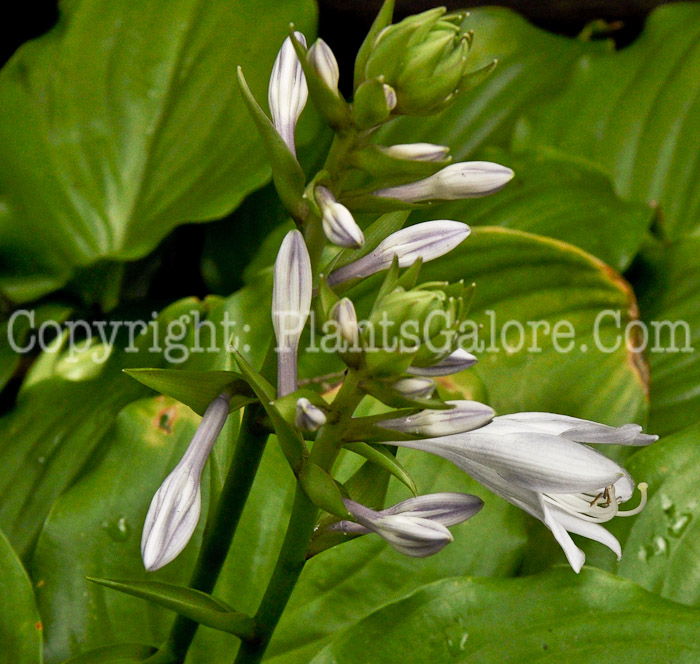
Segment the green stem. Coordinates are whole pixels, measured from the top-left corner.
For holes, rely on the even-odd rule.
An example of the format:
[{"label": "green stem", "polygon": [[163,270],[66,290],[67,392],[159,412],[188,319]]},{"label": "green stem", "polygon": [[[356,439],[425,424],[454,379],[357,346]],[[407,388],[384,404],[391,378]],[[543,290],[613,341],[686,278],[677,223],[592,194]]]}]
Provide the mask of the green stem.
[{"label": "green stem", "polygon": [[[242,419],[238,440],[213,517],[207,526],[204,538],[190,584],[192,588],[208,593],[212,592],[226,558],[265,448],[268,432],[256,424],[262,412],[260,405],[251,405],[246,409]],[[171,630],[170,636],[157,655],[149,660],[149,664],[160,662],[183,662],[198,627],[198,623],[182,616],[178,616]]]},{"label": "green stem", "polygon": [[[297,483],[292,511],[284,541],[273,573],[255,617],[258,639],[242,642],[234,664],[258,664],[262,658],[306,562],[308,549],[316,525],[318,509],[308,498]],[[351,369],[333,403],[333,408],[328,423],[320,430],[310,455],[310,460],[330,472],[341,448],[338,444],[339,432],[345,427],[362,395],[357,388],[362,377]]]}]

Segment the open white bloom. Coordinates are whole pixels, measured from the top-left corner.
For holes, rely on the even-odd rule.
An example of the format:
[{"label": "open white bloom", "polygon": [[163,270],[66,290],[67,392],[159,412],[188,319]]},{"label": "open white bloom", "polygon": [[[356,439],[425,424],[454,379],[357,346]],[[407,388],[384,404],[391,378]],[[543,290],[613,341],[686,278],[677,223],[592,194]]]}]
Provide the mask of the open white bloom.
[{"label": "open white bloom", "polygon": [[420,223],[400,230],[388,236],[372,251],[365,256],[332,272],[327,279],[328,284],[332,286],[354,278],[365,277],[390,267],[395,256],[397,255],[400,267],[409,267],[419,258],[426,262],[444,255],[460,244],[471,233],[468,225],[460,222],[448,220],[436,220]]},{"label": "open white bloom", "polygon": [[323,39],[319,38],[310,48],[307,55],[310,64],[330,89],[336,92],[338,91],[339,73],[338,63],[332,50]]},{"label": "open white bloom", "polygon": [[393,158],[416,161],[437,162],[445,160],[449,156],[450,148],[445,146],[427,143],[414,143],[410,144],[398,144],[379,148],[386,154]]},{"label": "open white bloom", "polygon": [[384,510],[375,511],[349,499],[344,499],[345,506],[357,521],[341,521],[332,525],[328,529],[353,534],[365,534],[373,532],[380,536],[399,552],[412,557],[427,557],[438,552],[454,539],[447,527],[466,521],[481,509],[483,503],[478,497],[466,494],[454,493],[440,493],[417,497],[404,501]]},{"label": "open white bloom", "polygon": [[274,265],[272,305],[272,320],[277,342],[278,378],[278,396],[283,397],[297,389],[297,354],[299,341],[309,314],[312,295],[312,274],[309,254],[302,235],[297,229],[289,232],[284,238]]},{"label": "open white bloom", "polygon": [[442,410],[424,409],[413,415],[384,420],[378,423],[380,427],[405,433],[429,436],[449,436],[479,428],[491,421],[495,413],[490,407],[475,401],[462,400],[444,402],[455,407],[450,409]]},{"label": "open white bloom", "polygon": [[[271,74],[268,91],[268,102],[274,126],[294,156],[295,154],[295,130],[298,119],[306,104],[308,97],[308,86],[302,68],[289,37],[284,42],[276,58]],[[295,32],[295,37],[306,47],[306,41],[304,35],[299,32]]]},{"label": "open white bloom", "polygon": [[364,244],[364,236],[349,210],[343,205],[337,202],[331,191],[325,187],[319,185],[315,190],[315,197],[322,214],[322,226],[325,234],[329,241],[338,246],[358,248]]},{"label": "open white bloom", "polygon": [[410,367],[405,371],[411,375],[433,377],[455,374],[472,366],[477,362],[477,358],[470,353],[460,348],[455,351],[437,363],[433,365],[425,367]]},{"label": "open white bloom", "polygon": [[222,393],[207,408],[187,450],[178,464],[165,480],[153,497],[145,520],[141,543],[141,552],[144,565],[148,571],[155,571],[172,561],[184,548],[191,538],[199,519],[201,507],[201,495],[200,488],[202,472],[212,448],[225,423],[229,413],[230,394]]},{"label": "open white bloom", "polygon": [[495,163],[475,161],[477,162],[466,162],[449,165],[433,175],[421,180],[411,183],[379,190],[374,193],[375,196],[415,203],[433,200],[453,200],[484,196],[498,191],[510,181],[514,174],[511,169]]},{"label": "open white bloom", "polygon": [[323,411],[306,398],[303,397],[297,400],[295,415],[295,426],[302,430],[314,432],[327,422],[327,417]]},{"label": "open white bloom", "polygon": [[545,413],[520,413],[496,418],[491,423],[475,431],[458,435],[414,441],[397,441],[396,445],[427,451],[449,460],[492,491],[543,522],[552,532],[564,551],[573,569],[578,573],[585,562],[585,554],[575,545],[568,532],[575,533],[605,544],[620,558],[621,550],[619,542],[601,524],[617,516],[627,516],[639,513],[646,503],[646,484],[639,484],[642,499],[640,505],[633,510],[621,511],[618,506],[632,498],[635,485],[627,471],[615,462],[589,447],[584,442],[631,445],[644,445],[655,441],[658,437],[641,434],[638,425],[627,425],[617,428],[575,418]]}]

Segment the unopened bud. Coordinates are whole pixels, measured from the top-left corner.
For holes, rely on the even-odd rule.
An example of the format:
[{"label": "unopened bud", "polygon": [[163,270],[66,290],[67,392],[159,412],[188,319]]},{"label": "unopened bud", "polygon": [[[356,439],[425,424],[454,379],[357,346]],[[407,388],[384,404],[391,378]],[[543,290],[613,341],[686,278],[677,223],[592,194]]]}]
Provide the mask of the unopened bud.
[{"label": "unopened bud", "polygon": [[475,401],[458,400],[445,402],[455,407],[448,410],[437,410],[429,409],[423,410],[413,415],[381,421],[378,425],[383,428],[411,434],[433,437],[438,437],[461,433],[479,428],[491,421],[495,414],[490,407]]},{"label": "unopened bud", "polygon": [[400,267],[408,267],[420,258],[425,262],[432,260],[449,252],[462,242],[470,233],[469,226],[460,222],[448,220],[438,220],[417,224],[398,231],[388,236],[369,254],[331,273],[328,278],[327,283],[332,286],[354,278],[365,277],[390,267],[395,256],[397,256]]},{"label": "unopened bud", "polygon": [[433,200],[455,200],[483,196],[496,192],[506,185],[512,178],[514,174],[510,168],[490,162],[480,162],[466,162],[450,165],[429,177],[412,183],[383,189],[374,192],[374,196],[393,199],[411,203],[423,202]]},{"label": "unopened bud", "polygon": [[386,101],[387,108],[391,111],[396,107],[397,103],[397,96],[395,90],[390,86],[386,84],[383,84],[383,88]]},{"label": "unopened bud", "polygon": [[306,398],[297,399],[295,419],[295,426],[299,429],[306,431],[313,432],[325,424],[327,420],[325,413]]},{"label": "unopened bud", "polygon": [[405,371],[411,375],[432,377],[450,375],[457,373],[474,365],[478,361],[475,356],[460,348],[455,351],[437,363],[430,366],[422,367],[410,367]]},{"label": "unopened bud", "polygon": [[334,91],[338,91],[339,73],[339,69],[338,64],[333,52],[323,39],[319,38],[309,49],[307,55],[310,64],[330,89]]},{"label": "unopened bud", "polygon": [[445,146],[427,143],[413,143],[411,144],[399,144],[380,148],[384,153],[393,158],[416,161],[433,162],[437,162],[445,160],[449,156],[450,148]]},{"label": "unopened bud", "polygon": [[[268,102],[274,126],[291,152],[296,156],[295,145],[295,133],[296,125],[300,115],[304,108],[308,98],[308,88],[302,68],[290,39],[286,38],[278,54],[273,67],[269,83],[268,94]],[[294,32],[295,36],[299,42],[306,46],[305,36],[299,32]]]},{"label": "unopened bud", "polygon": [[229,413],[230,394],[222,393],[207,408],[187,450],[174,470],[169,474],[153,497],[145,520],[141,543],[141,552],[144,565],[148,571],[154,571],[168,564],[182,551],[189,541],[198,523],[201,507],[201,495],[200,488],[202,472],[212,448],[225,423]]},{"label": "unopened bud", "polygon": [[428,378],[405,378],[397,380],[393,384],[393,388],[408,399],[418,399],[422,398],[427,399],[431,398],[436,388],[435,382]]},{"label": "unopened bud", "polygon": [[364,236],[349,210],[337,201],[330,190],[322,186],[318,186],[315,190],[315,197],[322,214],[322,224],[324,232],[329,241],[339,246],[357,248],[361,247],[364,243]]},{"label": "unopened bud", "polygon": [[336,321],[343,338],[353,349],[358,343],[358,337],[359,333],[357,315],[352,301],[347,298],[343,298],[334,305],[329,314],[329,318]]},{"label": "unopened bud", "polygon": [[297,229],[287,234],[280,248],[274,267],[273,279],[272,318],[277,343],[278,365],[278,396],[282,397],[294,391],[297,385],[297,354],[298,344],[309,313],[312,294],[312,273],[309,255],[302,235]]}]

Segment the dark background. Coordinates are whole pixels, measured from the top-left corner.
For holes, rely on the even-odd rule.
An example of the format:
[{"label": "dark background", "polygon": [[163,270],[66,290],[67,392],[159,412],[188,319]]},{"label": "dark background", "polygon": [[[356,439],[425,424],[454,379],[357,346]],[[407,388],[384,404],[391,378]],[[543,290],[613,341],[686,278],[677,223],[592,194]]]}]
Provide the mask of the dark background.
[{"label": "dark background", "polygon": [[[620,24],[617,39],[623,44],[632,40],[641,28],[645,17],[656,5],[665,4],[664,0],[499,0],[491,2],[471,0],[396,0],[396,18],[444,4],[453,10],[484,5],[501,5],[517,10],[537,25],[555,32],[571,35],[577,34],[590,20],[601,19]],[[339,60],[351,59],[380,5],[380,0],[319,0],[320,10],[320,35],[332,42]],[[22,2],[6,2],[0,12],[0,24],[4,33],[0,47],[0,62],[4,63],[23,42],[42,34],[53,26],[58,17],[57,0],[29,0]]]}]

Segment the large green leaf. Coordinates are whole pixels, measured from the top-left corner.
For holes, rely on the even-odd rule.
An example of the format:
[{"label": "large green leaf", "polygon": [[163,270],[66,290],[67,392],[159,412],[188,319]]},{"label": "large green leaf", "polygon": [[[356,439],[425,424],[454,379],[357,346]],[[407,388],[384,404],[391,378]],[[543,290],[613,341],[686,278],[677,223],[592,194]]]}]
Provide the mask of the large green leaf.
[{"label": "large green leaf", "polygon": [[426,118],[402,118],[389,124],[378,133],[378,141],[385,144],[425,141],[450,146],[454,158],[460,160],[472,155],[478,148],[490,144],[507,145],[516,117],[548,103],[567,83],[578,58],[584,54],[597,53],[607,50],[605,45],[578,41],[550,34],[533,26],[516,13],[499,7],[473,10],[464,22],[464,29],[474,29],[474,42],[469,58],[476,69],[498,59],[498,64],[494,72],[478,87],[460,96],[449,108],[438,115]]},{"label": "large green leaf", "polygon": [[[203,527],[203,520],[189,545],[176,561],[155,573],[145,572],[140,556],[141,529],[152,497],[164,478],[180,458],[191,438],[199,418],[188,408],[168,398],[154,397],[129,404],[119,415],[105,438],[106,453],[97,466],[55,501],[41,533],[31,565],[31,572],[36,584],[39,609],[45,621],[47,663],[59,662],[96,647],[131,642],[158,645],[166,635],[174,614],[146,601],[91,583],[86,577],[125,578],[187,584]],[[206,514],[207,492],[206,472],[202,513]]]},{"label": "large green leaf", "polygon": [[546,143],[599,163],[611,174],[619,192],[625,197],[646,202],[656,201],[660,206],[662,231],[670,238],[699,231],[700,227],[700,162],[697,158],[697,146],[700,141],[700,124],[696,121],[700,110],[700,7],[695,3],[676,3],[656,10],[648,19],[644,31],[635,43],[619,52],[593,55],[579,59],[570,84],[556,102],[541,112],[534,108],[526,109],[534,118],[534,131],[523,125],[520,137],[525,144]]},{"label": "large green leaf", "polygon": [[594,168],[577,159],[549,151],[513,155],[499,148],[480,152],[478,156],[511,167],[515,172],[515,178],[505,189],[494,195],[478,199],[466,199],[434,205],[424,212],[412,215],[412,220],[444,218],[467,222],[472,226],[481,225],[501,226],[543,235],[571,243],[594,255],[619,271],[624,271],[638,252],[653,216],[653,209],[645,204],[622,201],[615,193],[607,175],[598,168]]},{"label": "large green leaf", "polygon": [[477,663],[511,664],[550,661],[560,664],[597,664],[613,654],[619,662],[641,661],[660,664],[697,662],[700,656],[697,634],[700,627],[700,612],[659,598],[631,583],[599,571],[585,570],[578,577],[568,569],[559,568],[544,575],[515,579],[452,579],[429,585],[401,600],[381,609],[342,634],[314,660],[312,664],[355,664],[359,662],[420,664]]},{"label": "large green leaf", "polygon": [[4,599],[0,604],[0,664],[42,664],[42,635],[43,625],[36,606],[32,584],[22,565],[4,534],[0,530],[0,590]]},{"label": "large green leaf", "polygon": [[625,541],[622,560],[617,566],[618,573],[663,596],[685,604],[700,605],[700,506],[697,487],[700,474],[700,425],[697,424],[663,439],[658,443],[635,454],[627,465],[637,480],[649,482],[649,502],[641,515],[618,524],[619,534]]},{"label": "large green leaf", "polygon": [[648,251],[647,272],[643,274],[638,287],[640,295],[640,309],[648,331],[647,355],[651,370],[651,406],[649,426],[656,433],[671,433],[700,420],[700,309],[697,303],[700,290],[700,238],[689,238],[674,242],[660,253]]},{"label": "large green leaf", "polygon": [[[126,351],[132,344],[127,334],[120,337],[107,361],[100,363],[92,359],[90,351],[75,365],[70,362],[70,349],[66,349],[63,363],[57,354],[45,353],[29,386],[22,391],[14,408],[0,420],[0,459],[4,470],[0,482],[0,522],[19,553],[24,556],[31,547],[54,499],[74,481],[96,448],[118,412],[126,404],[148,393],[146,388],[121,372],[123,367],[144,364],[157,366],[164,362],[163,353],[151,352],[154,335],[145,335],[135,341],[131,352]],[[195,311],[204,319],[207,307],[193,299],[185,299],[166,309],[158,319],[159,328],[155,338],[162,345],[169,332],[167,325],[181,316],[191,317]],[[104,350],[94,350],[96,357],[102,357]],[[55,371],[67,368],[67,375]],[[48,360],[48,368],[41,365],[43,360]],[[76,366],[82,371],[76,375]]]},{"label": "large green leaf", "polygon": [[275,55],[293,19],[300,30],[313,31],[316,4],[311,0],[238,1],[157,0],[135,3],[127,0],[105,3],[76,0],[63,3],[60,22],[49,34],[22,47],[0,74],[0,104],[3,108],[0,147],[3,157],[0,167],[0,253],[4,265],[0,287],[14,301],[30,300],[64,284],[75,268],[91,265],[100,260],[131,260],[147,254],[178,223],[219,218],[267,180],[269,173],[257,136],[236,87],[235,68],[241,64],[254,92],[262,99]]}]

